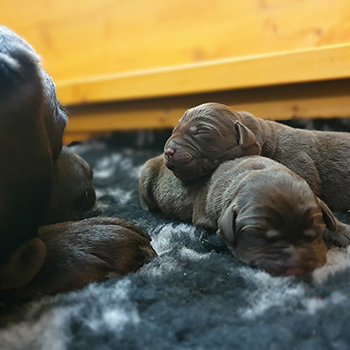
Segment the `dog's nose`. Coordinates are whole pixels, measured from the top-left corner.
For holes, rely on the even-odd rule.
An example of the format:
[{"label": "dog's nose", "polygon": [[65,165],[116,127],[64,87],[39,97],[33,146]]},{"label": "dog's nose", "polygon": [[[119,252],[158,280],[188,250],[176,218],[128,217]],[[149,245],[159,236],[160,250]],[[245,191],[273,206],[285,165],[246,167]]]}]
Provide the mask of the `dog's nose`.
[{"label": "dog's nose", "polygon": [[168,149],[165,149],[164,153],[167,158],[167,159],[171,159],[174,155],[175,153],[175,149],[170,148],[166,148]]}]

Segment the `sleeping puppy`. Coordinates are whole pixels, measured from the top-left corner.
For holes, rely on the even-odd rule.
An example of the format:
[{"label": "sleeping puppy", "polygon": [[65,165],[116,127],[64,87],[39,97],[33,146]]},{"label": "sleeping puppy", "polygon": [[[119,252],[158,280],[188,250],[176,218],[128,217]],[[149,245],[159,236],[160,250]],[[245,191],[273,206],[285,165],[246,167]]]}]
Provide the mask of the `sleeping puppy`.
[{"label": "sleeping puppy", "polygon": [[164,164],[163,156],[159,156],[152,159],[148,160],[142,168],[142,173],[139,182],[139,190],[141,206],[144,210],[155,211],[160,211],[166,218],[176,220],[187,222],[192,222],[194,203],[196,203],[197,198],[200,194],[204,204],[206,195],[206,189],[209,176],[201,178],[194,182],[183,182],[172,173]]},{"label": "sleeping puppy", "polygon": [[[93,207],[95,203],[95,193],[92,187],[92,171],[85,161],[67,149],[62,149],[62,136],[67,120],[65,112],[58,102],[53,81],[41,67],[39,57],[31,46],[7,28],[0,26],[0,159],[1,166],[0,175],[0,291],[4,293],[34,295],[27,290],[35,290],[35,294],[50,293],[80,287],[89,282],[102,280],[111,272],[122,274],[133,271],[156,255],[150,245],[150,238],[135,227],[120,220],[102,218],[73,223],[64,223],[40,229],[42,233],[38,236],[39,226],[74,219]],[[98,258],[88,259],[91,255]]]},{"label": "sleeping puppy", "polygon": [[257,118],[246,112],[233,112],[226,106],[215,103],[206,103],[186,111],[164,147],[165,162],[175,175],[184,181],[190,181],[211,173],[224,161],[248,155],[261,155],[272,159],[286,166],[306,180],[315,194],[323,200],[334,211],[344,212],[350,209],[350,189],[347,185],[350,181],[350,159],[349,155],[350,143],[350,133],[314,131],[295,129],[275,122]]},{"label": "sleeping puppy", "polygon": [[219,234],[237,259],[262,269],[273,275],[301,275],[309,272],[325,263],[327,250],[324,241],[329,244],[345,245],[349,242],[350,228],[336,220],[327,206],[322,200],[318,199],[304,180],[284,166],[270,159],[258,156],[241,158],[221,164],[209,179],[202,178],[194,182],[183,182],[172,173],[164,164],[163,157],[159,156],[146,162],[139,182],[141,202],[144,209],[159,210],[168,218],[185,221],[191,221],[195,225],[210,230],[219,229]]},{"label": "sleeping puppy", "polygon": [[[250,265],[255,266],[268,272],[272,275],[303,275],[326,263],[326,257],[327,251],[323,236],[326,232],[336,232],[336,221],[330,209],[319,199],[315,195],[305,181],[287,168],[267,158],[261,157],[249,157],[227,162],[219,167],[212,177],[208,192],[206,204],[206,216],[212,222],[217,222],[220,236],[233,253],[236,258]],[[346,233],[350,236],[350,227]]]}]

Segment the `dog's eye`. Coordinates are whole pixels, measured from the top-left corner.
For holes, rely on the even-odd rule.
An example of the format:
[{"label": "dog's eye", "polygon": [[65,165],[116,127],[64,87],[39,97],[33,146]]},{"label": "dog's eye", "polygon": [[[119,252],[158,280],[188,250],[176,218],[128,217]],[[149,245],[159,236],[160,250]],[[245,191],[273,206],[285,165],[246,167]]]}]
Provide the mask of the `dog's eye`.
[{"label": "dog's eye", "polygon": [[60,104],[59,103],[58,107],[63,113],[67,114],[68,112],[68,111],[67,107],[64,106]]},{"label": "dog's eye", "polygon": [[280,237],[280,232],[276,230],[272,229],[269,229],[266,233],[266,237],[268,240],[272,240],[276,239]]},{"label": "dog's eye", "polygon": [[311,229],[307,230],[305,230],[304,233],[305,236],[308,237],[312,238],[316,238],[318,234],[316,231],[317,230]]},{"label": "dog's eye", "polygon": [[317,230],[312,229],[308,229],[303,232],[302,240],[307,242],[311,242],[315,240],[319,237],[322,236]]},{"label": "dog's eye", "polygon": [[208,129],[200,128],[202,129],[198,129],[193,132],[193,135],[197,137],[202,137],[206,135],[208,135],[209,130]]}]

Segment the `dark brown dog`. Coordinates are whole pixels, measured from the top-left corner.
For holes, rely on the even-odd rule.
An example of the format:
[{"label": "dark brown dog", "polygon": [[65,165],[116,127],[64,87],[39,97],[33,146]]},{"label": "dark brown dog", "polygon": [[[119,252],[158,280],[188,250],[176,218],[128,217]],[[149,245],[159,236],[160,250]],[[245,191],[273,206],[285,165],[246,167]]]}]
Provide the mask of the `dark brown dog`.
[{"label": "dark brown dog", "polygon": [[[0,288],[7,287],[17,287],[25,284],[37,273],[43,262],[43,258],[46,254],[46,247],[37,237],[38,227],[42,221],[50,199],[53,177],[53,165],[59,156],[62,145],[62,134],[67,121],[67,117],[58,103],[55,92],[55,87],[50,77],[40,68],[38,56],[32,48],[16,35],[6,28],[0,26],[0,137],[1,141],[0,154],[1,169],[0,178],[0,275],[6,275],[6,283],[0,277]],[[15,283],[11,284],[10,280],[11,270],[7,263],[16,251],[21,255],[28,254],[34,252],[31,263],[24,266],[22,272],[16,271],[17,275],[13,275]]]},{"label": "dark brown dog", "polygon": [[39,238],[47,248],[47,256],[42,267],[36,276],[27,284],[23,288],[11,290],[11,295],[2,294],[11,300],[27,300],[37,298],[46,295],[50,295],[83,287],[92,282],[103,281],[111,277],[117,277],[135,271],[157,255],[150,244],[151,238],[135,226],[121,219],[113,218],[98,217],[79,221],[66,222],[47,226],[39,227]]},{"label": "dark brown dog", "polygon": [[165,146],[164,150],[166,165],[183,181],[193,180],[213,172],[224,161],[248,155],[262,155],[283,164],[306,180],[312,189],[332,210],[344,212],[350,209],[350,159],[349,155],[350,143],[350,134],[346,133],[302,130],[289,127],[278,123],[257,118],[246,112],[233,112],[225,106],[217,103],[207,103],[186,111]]},{"label": "dark brown dog", "polygon": [[[29,295],[55,292],[80,287],[89,282],[102,280],[111,272],[122,274],[135,269],[156,255],[150,245],[150,238],[135,227],[120,220],[102,218],[74,223],[65,223],[41,229],[42,234],[38,236],[39,226],[49,223],[56,223],[79,215],[92,208],[95,202],[95,193],[92,187],[92,171],[86,162],[66,149],[62,151],[62,136],[68,118],[57,100],[54,82],[41,67],[39,57],[31,46],[8,29],[0,26],[0,162],[1,166],[0,177],[0,290],[8,291],[12,294]],[[36,291],[31,294],[28,290]]]},{"label": "dark brown dog", "polygon": [[195,225],[209,229],[219,229],[220,236],[238,259],[265,270],[273,275],[302,275],[326,263],[326,247],[324,239],[329,243],[344,245],[349,243],[350,228],[336,220],[330,210],[324,202],[318,199],[304,180],[284,166],[270,159],[263,157],[245,157],[221,164],[210,179],[204,177],[195,182],[182,182],[164,165],[163,156],[149,160],[145,165],[140,180],[140,192],[143,209],[160,210],[169,218],[185,221],[191,221]]},{"label": "dark brown dog", "polygon": [[54,164],[53,181],[52,192],[47,211],[43,219],[42,225],[46,225],[66,221],[77,219],[81,214],[93,208],[96,201],[96,197],[92,182],[93,176],[93,172],[89,165],[80,157],[74,153],[67,147],[64,146],[57,160]]}]

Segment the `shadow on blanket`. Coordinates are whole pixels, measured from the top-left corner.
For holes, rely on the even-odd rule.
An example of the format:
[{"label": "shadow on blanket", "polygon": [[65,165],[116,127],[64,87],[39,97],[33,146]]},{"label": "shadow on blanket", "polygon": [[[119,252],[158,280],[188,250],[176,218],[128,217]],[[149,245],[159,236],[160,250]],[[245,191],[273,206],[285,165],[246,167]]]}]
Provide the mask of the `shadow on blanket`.
[{"label": "shadow on blanket", "polygon": [[[307,277],[272,277],[264,272],[252,269],[234,259],[219,238],[189,224],[166,220],[159,216],[142,210],[139,203],[138,182],[141,167],[147,159],[160,154],[170,131],[156,133],[148,131],[128,134],[120,134],[107,139],[94,140],[73,146],[72,149],[86,160],[94,169],[94,184],[99,204],[91,216],[113,216],[125,219],[137,225],[152,237],[152,245],[159,256],[135,273],[116,279],[90,285],[80,290],[45,298],[25,304],[2,315],[0,319],[0,339],[1,349],[217,349],[347,349],[350,343],[348,324],[350,316],[350,250],[332,248],[328,253],[328,263]],[[336,120],[342,131],[349,128],[350,120]],[[333,129],[333,122],[323,121],[321,128]],[[350,225],[350,214],[343,214],[341,219]],[[318,122],[310,126],[298,121],[298,126],[318,127]]]}]

